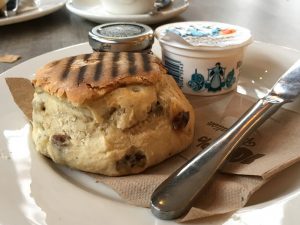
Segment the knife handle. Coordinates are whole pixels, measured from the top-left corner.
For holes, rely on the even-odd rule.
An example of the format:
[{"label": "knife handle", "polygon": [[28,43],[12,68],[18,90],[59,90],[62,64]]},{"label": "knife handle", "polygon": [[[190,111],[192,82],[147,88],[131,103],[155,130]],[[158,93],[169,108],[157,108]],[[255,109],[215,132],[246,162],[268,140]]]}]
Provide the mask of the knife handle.
[{"label": "knife handle", "polygon": [[232,127],[201,152],[176,171],[161,184],[153,193],[151,199],[151,210],[153,214],[159,218],[168,220],[178,218],[189,210],[193,201],[199,193],[223,163],[228,155],[244,140],[244,138],[257,128],[286,102],[278,97],[269,95],[262,99],[261,99],[255,104],[236,122],[232,126]]}]

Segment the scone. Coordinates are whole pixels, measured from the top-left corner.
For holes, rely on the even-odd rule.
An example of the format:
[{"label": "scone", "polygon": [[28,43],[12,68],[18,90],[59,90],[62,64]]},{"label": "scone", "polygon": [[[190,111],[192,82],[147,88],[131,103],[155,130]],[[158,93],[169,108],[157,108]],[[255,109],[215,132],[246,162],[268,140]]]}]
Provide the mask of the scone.
[{"label": "scone", "polygon": [[132,174],[138,173],[153,165],[157,164],[188,147],[193,140],[195,118],[193,108],[177,86],[172,77],[168,75],[158,59],[154,56],[149,54],[121,52],[123,53],[100,53],[86,54],[67,58],[49,63],[38,71],[33,82],[35,89],[33,104],[33,123],[32,135],[37,151],[50,158],[55,162],[61,164],[84,171],[112,176]]}]

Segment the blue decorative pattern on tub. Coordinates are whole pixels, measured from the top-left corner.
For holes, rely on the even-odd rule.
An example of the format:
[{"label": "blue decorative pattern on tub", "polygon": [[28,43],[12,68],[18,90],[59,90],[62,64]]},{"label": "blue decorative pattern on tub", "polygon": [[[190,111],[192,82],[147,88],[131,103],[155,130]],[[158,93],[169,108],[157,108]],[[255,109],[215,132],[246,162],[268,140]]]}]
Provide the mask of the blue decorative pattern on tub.
[{"label": "blue decorative pattern on tub", "polygon": [[216,92],[220,91],[225,88],[231,88],[232,86],[236,81],[235,73],[233,68],[227,75],[225,79],[225,72],[226,68],[222,66],[220,62],[217,62],[213,68],[206,69],[208,70],[208,74],[206,82],[203,75],[197,72],[197,69],[195,69],[195,74],[194,72],[191,76],[191,80],[187,81],[187,86],[191,88],[193,91],[197,92],[206,90],[209,92]]},{"label": "blue decorative pattern on tub", "polygon": [[207,87],[208,91],[215,92],[220,91],[225,85],[224,77],[225,71],[225,67],[222,67],[220,63],[218,61],[215,65],[215,67],[208,69],[208,79],[206,83],[206,89]]},{"label": "blue decorative pattern on tub", "polygon": [[228,74],[226,80],[226,84],[227,88],[233,87],[231,86],[235,83],[236,79],[234,75],[234,69],[232,69]]},{"label": "blue decorative pattern on tub", "polygon": [[180,61],[169,58],[171,57],[164,56],[165,61],[164,59],[165,66],[168,72],[168,74],[172,75],[175,80],[180,88],[184,87],[183,86],[183,65]]},{"label": "blue decorative pattern on tub", "polygon": [[173,27],[166,29],[165,33],[172,32],[182,37],[186,37],[190,36],[195,37],[216,37],[230,35],[228,34],[236,33],[236,30],[230,27],[224,27],[222,28],[215,25],[211,25],[193,24],[195,25],[191,25],[183,27],[179,26]]},{"label": "blue decorative pattern on tub", "polygon": [[188,81],[187,85],[194,91],[199,91],[205,87],[205,80],[203,75],[199,73],[197,73],[197,69],[195,69],[195,73],[193,75],[192,73],[191,79],[192,80]]}]

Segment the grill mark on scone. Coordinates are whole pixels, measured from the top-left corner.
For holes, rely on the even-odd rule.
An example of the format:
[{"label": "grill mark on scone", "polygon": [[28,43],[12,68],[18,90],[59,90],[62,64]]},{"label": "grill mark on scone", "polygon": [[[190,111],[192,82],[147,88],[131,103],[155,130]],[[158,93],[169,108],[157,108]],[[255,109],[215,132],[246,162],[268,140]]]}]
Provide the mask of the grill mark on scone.
[{"label": "grill mark on scone", "polygon": [[67,78],[70,70],[70,67],[77,57],[75,55],[74,57],[70,57],[67,61],[64,69],[62,72],[61,79],[64,80]]},{"label": "grill mark on scone", "polygon": [[[80,67],[77,78],[77,83],[78,85],[83,82],[85,74],[86,71],[88,66],[86,65],[81,67]],[[85,56],[84,54],[83,61],[88,61],[88,60],[91,56],[91,54],[86,54]]]},{"label": "grill mark on scone", "polygon": [[137,68],[135,64],[135,54],[131,52],[128,52],[127,55],[128,60],[129,64],[129,66],[128,71],[130,75],[134,75],[136,72]]},{"label": "grill mark on scone", "polygon": [[94,77],[94,81],[98,81],[100,78],[102,74],[103,67],[103,63],[102,62],[104,58],[105,54],[106,53],[101,53],[100,55],[99,53],[98,59],[99,61],[96,66]]},{"label": "grill mark on scone", "polygon": [[113,63],[112,67],[111,76],[114,78],[118,76],[119,69],[118,66],[118,62],[120,58],[120,54],[119,52],[115,52],[113,56],[113,60],[112,58]]},{"label": "grill mark on scone", "polygon": [[59,60],[52,62],[52,65],[50,66],[54,67],[61,61]]},{"label": "grill mark on scone", "polygon": [[150,61],[150,55],[148,54],[142,54],[143,68],[145,72],[148,72],[152,70],[151,64]]}]

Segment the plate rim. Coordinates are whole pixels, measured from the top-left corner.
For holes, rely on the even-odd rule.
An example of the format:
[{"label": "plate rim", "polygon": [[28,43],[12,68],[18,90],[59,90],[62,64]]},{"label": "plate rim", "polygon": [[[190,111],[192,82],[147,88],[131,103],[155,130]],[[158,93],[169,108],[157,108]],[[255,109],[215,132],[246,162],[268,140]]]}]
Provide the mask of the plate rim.
[{"label": "plate rim", "polygon": [[21,13],[11,17],[3,18],[0,19],[0,26],[3,26],[18,23],[27,21],[45,16],[54,12],[62,8],[65,4],[67,0],[56,0],[51,4],[48,3],[40,6],[35,9]]}]

